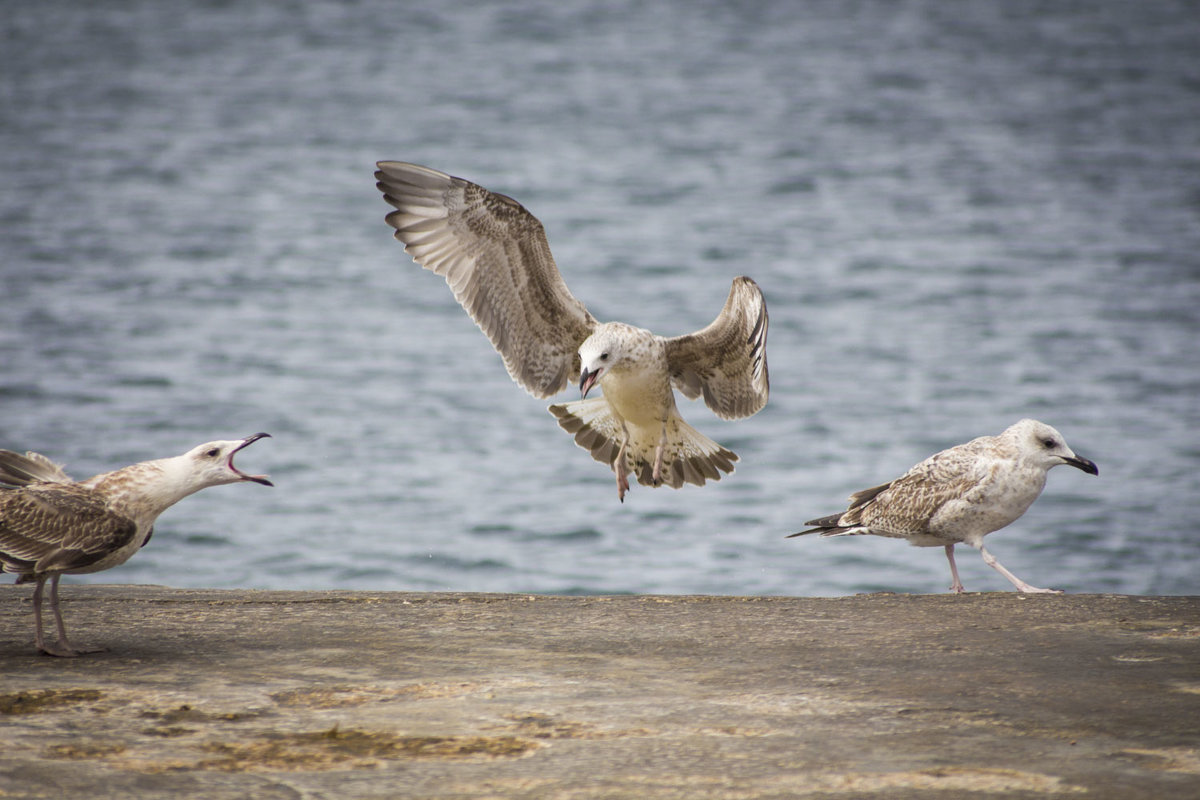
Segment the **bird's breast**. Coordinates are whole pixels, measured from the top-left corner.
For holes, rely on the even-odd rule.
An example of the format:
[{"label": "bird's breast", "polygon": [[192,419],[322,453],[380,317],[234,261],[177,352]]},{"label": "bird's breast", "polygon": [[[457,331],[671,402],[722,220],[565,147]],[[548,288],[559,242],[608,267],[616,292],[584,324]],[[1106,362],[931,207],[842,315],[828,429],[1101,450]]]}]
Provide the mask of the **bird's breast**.
[{"label": "bird's breast", "polygon": [[664,373],[660,376],[648,370],[628,371],[610,372],[602,383],[602,391],[611,408],[623,419],[636,425],[651,425],[662,422],[674,404],[668,376]]}]

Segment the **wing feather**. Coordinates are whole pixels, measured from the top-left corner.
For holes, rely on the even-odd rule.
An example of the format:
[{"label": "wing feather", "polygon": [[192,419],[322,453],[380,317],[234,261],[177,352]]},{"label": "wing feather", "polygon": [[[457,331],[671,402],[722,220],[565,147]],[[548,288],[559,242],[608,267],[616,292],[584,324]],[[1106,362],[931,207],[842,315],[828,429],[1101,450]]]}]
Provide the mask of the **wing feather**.
[{"label": "wing feather", "polygon": [[29,450],[23,455],[7,450],[0,450],[0,484],[16,487],[20,487],[39,482],[66,483],[72,482],[71,478],[66,474],[62,467],[43,455]]},{"label": "wing feather", "polygon": [[7,572],[34,573],[71,570],[89,566],[130,541],[137,531],[133,521],[109,510],[93,491],[74,484],[43,483],[24,488],[0,491],[0,567]]},{"label": "wing feather", "polygon": [[988,491],[992,480],[992,473],[976,456],[980,439],[932,455],[890,483],[860,492],[852,496],[850,509],[841,517],[840,525],[863,525],[873,530],[905,535],[930,533],[930,524],[938,513],[949,504],[971,502],[972,498]]},{"label": "wing feather", "polygon": [[665,340],[673,385],[691,400],[703,394],[706,404],[719,416],[728,420],[756,414],[766,403],[769,395],[769,379],[766,354],[768,315],[762,292],[754,280],[743,276],[734,279],[728,298],[720,314],[710,325],[698,332]]},{"label": "wing feather", "polygon": [[380,161],[375,176],[386,201],[397,209],[385,218],[416,263],[444,277],[453,294],[499,352],[511,377],[534,396],[547,398],[563,390],[579,370],[577,350],[598,322],[568,290],[554,261],[541,223],[515,200],[459,178],[415,164]]}]

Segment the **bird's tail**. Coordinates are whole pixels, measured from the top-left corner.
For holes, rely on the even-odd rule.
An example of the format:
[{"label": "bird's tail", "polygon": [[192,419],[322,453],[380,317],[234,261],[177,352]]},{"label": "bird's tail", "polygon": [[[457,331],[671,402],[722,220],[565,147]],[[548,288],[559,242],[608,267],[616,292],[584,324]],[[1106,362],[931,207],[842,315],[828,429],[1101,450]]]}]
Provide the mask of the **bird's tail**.
[{"label": "bird's tail", "polygon": [[[625,426],[613,415],[606,399],[602,397],[552,405],[548,408],[564,430],[574,435],[577,444],[590,452],[595,460],[613,466],[627,430],[629,438],[626,459],[630,470],[642,485],[655,486],[653,467],[662,430],[651,431],[631,425]],[[708,480],[719,480],[723,473],[732,473],[738,456],[690,426],[675,413],[668,420],[660,483],[679,489],[685,482],[701,486]]]},{"label": "bird's tail", "polygon": [[21,487],[40,482],[69,483],[73,480],[64,472],[62,467],[43,455],[31,451],[23,455],[7,450],[0,450],[0,484],[12,487]]},{"label": "bird's tail", "polygon": [[818,533],[824,536],[829,536],[838,535],[847,529],[838,524],[844,512],[816,519],[810,520],[804,523],[806,525],[815,526],[804,530],[790,534],[784,538],[791,538],[814,533]]},{"label": "bird's tail", "polygon": [[814,533],[818,533],[825,537],[866,533],[867,529],[860,525],[864,509],[875,497],[892,486],[891,482],[857,492],[850,496],[850,504],[847,511],[807,521],[803,524],[815,527],[785,536],[789,538]]}]

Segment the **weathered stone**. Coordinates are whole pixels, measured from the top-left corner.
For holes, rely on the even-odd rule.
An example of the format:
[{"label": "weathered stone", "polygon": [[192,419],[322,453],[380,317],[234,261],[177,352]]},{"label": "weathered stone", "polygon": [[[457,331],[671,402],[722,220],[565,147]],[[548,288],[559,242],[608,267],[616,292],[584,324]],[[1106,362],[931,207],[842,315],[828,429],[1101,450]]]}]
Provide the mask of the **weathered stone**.
[{"label": "weathered stone", "polygon": [[0,797],[177,798],[618,798],[970,797],[1193,798],[1200,796],[1200,598],[993,594],[819,598],[667,597],[588,597],[340,592],[193,591],[139,586],[65,586],[62,608],[77,645],[110,648],[78,659],[53,659],[34,653],[28,586],[0,588]]}]

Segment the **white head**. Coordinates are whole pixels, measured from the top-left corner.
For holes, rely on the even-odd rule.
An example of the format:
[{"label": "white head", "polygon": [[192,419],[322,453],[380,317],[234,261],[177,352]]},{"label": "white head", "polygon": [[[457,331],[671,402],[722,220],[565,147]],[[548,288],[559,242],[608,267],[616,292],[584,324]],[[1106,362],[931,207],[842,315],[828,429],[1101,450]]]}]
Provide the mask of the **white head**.
[{"label": "white head", "polygon": [[265,433],[257,433],[240,440],[219,440],[198,445],[178,458],[193,477],[193,481],[201,488],[244,481],[250,481],[269,486],[273,485],[266,475],[252,475],[243,472],[234,465],[233,458],[236,453],[256,441],[270,436]]},{"label": "white head", "polygon": [[599,326],[580,346],[578,352],[581,362],[580,391],[584,398],[590,389],[626,357],[625,340],[619,336],[614,328],[610,324]]},{"label": "white head", "polygon": [[1067,464],[1094,475],[1098,475],[1098,469],[1095,463],[1088,459],[1076,455],[1068,446],[1060,433],[1051,426],[1033,419],[1024,419],[1007,428],[1001,436],[1013,440],[1019,448],[1023,458],[1030,460],[1046,469],[1062,464]]},{"label": "white head", "polygon": [[183,498],[208,487],[247,481],[254,482],[269,486],[273,485],[266,475],[255,475],[244,473],[233,464],[233,457],[237,452],[260,439],[270,437],[265,433],[258,433],[240,440],[217,440],[198,445],[182,455],[143,463],[100,476],[105,486],[124,494],[131,492],[143,498],[158,513]]}]

